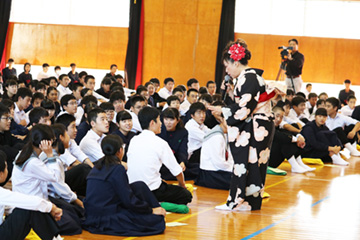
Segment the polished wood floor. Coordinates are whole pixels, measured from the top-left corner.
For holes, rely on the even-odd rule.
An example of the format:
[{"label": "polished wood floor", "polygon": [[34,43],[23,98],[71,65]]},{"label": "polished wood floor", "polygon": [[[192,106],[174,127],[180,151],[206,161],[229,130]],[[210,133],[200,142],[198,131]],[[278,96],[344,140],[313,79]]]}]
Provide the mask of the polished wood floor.
[{"label": "polished wood floor", "polygon": [[217,211],[214,207],[225,202],[228,191],[216,190],[199,187],[194,191],[194,199],[189,206],[191,210],[189,214],[167,214],[166,223],[176,222],[188,224],[183,226],[167,227],[164,234],[146,237],[118,237],[102,235],[95,235],[85,231],[81,235],[71,236],[63,236],[65,240],[114,239],[153,239],[160,240],[179,239],[183,240],[190,239],[219,239],[223,240],[244,239],[317,239],[339,239],[343,240],[360,239],[360,158],[353,157],[349,160],[350,166],[345,167],[328,164],[317,166],[314,172],[303,174],[294,174],[289,171],[291,166],[287,163],[283,163],[279,168],[289,172],[286,176],[267,175],[266,190],[272,197],[263,200],[262,210],[242,213]]}]

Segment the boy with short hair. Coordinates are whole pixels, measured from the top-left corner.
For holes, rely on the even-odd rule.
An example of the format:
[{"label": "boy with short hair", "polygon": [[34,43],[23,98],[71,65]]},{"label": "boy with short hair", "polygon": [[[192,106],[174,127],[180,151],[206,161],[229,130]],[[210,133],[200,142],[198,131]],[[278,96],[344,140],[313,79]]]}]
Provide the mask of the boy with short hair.
[{"label": "boy with short hair", "polygon": [[143,130],[142,128],[139,121],[138,116],[139,113],[141,109],[142,109],[146,106],[146,102],[144,98],[141,96],[135,95],[130,99],[131,103],[131,109],[130,107],[131,112],[130,113],[132,117],[133,121],[133,127],[131,131],[135,133],[143,132],[141,131]]},{"label": "boy with short hair", "polygon": [[307,123],[303,128],[301,132],[301,136],[302,134],[306,140],[306,144],[304,148],[304,152],[302,155],[303,157],[316,158],[321,158],[324,162],[331,160],[333,164],[340,165],[348,165],[349,163],[343,160],[339,154],[342,147],[341,141],[340,141],[335,132],[329,130],[325,125],[328,116],[327,111],[323,108],[318,108],[315,113],[315,120]]},{"label": "boy with short hair", "polygon": [[71,80],[70,79],[66,74],[61,74],[59,78],[59,84],[57,88],[59,94],[58,98],[61,99],[64,95],[68,94],[72,94],[72,92],[68,86]]},{"label": "boy with short hair", "polygon": [[116,123],[112,122],[115,116],[115,112],[113,104],[109,102],[103,102],[105,103],[101,103],[99,107],[104,110],[107,116],[107,118],[109,122],[109,131],[105,134],[110,134],[115,131],[118,127]]},{"label": "boy with short hair", "polygon": [[209,80],[206,84],[206,87],[208,91],[208,92],[212,97],[215,93],[216,95],[216,88],[217,90],[215,82],[210,80],[210,82]]},{"label": "boy with short hair", "polygon": [[192,104],[198,101],[198,98],[199,94],[198,90],[194,89],[189,89],[187,92],[187,99],[182,102],[180,107],[180,111],[182,115],[185,115],[186,113],[189,109]]},{"label": "boy with short hair", "polygon": [[188,90],[192,89],[196,89],[198,92],[200,87],[198,80],[194,78],[192,78],[187,81],[187,86]]},{"label": "boy with short hair", "polygon": [[[161,125],[160,114],[157,109],[150,107],[144,107],[139,113],[139,119],[143,132],[133,138],[129,146],[128,155],[128,169],[127,173],[129,178],[129,182],[132,183],[138,181],[142,181],[147,184],[159,202],[169,202],[179,204],[186,204],[192,201],[192,195],[186,188],[181,166],[178,164],[168,143],[156,135],[161,132]],[[161,176],[159,171],[162,165],[163,163],[177,179],[180,186],[177,186],[168,184],[161,180]]]},{"label": "boy with short hair", "polygon": [[160,89],[158,93],[161,98],[166,99],[170,96],[172,95],[172,93],[174,86],[175,83],[173,78],[167,77],[169,78],[165,78],[164,83],[164,87]]},{"label": "boy with short hair", "polygon": [[87,116],[89,125],[90,124],[91,128],[80,142],[80,148],[89,158],[93,163],[95,162],[104,156],[101,147],[101,143],[102,139],[107,135],[105,135],[109,130],[109,125],[105,111],[99,108],[95,108],[89,112]]},{"label": "boy with short hair", "polygon": [[102,80],[101,85],[101,87],[95,91],[95,92],[99,94],[105,98],[109,99],[111,91],[110,93],[110,87],[112,83],[112,82],[111,78],[107,77],[106,77]]},{"label": "boy with short hair", "polygon": [[352,156],[360,156],[360,152],[356,149],[357,141],[357,134],[360,129],[360,122],[350,117],[348,117],[338,113],[338,109],[340,105],[340,101],[333,97],[326,99],[325,106],[328,116],[326,121],[326,125],[330,130],[335,132],[343,145],[344,145],[345,149],[345,156],[348,157],[347,150],[348,150]]},{"label": "boy with short hair", "polygon": [[43,79],[51,77],[50,76],[50,74],[48,72],[49,65],[48,63],[44,63],[42,66],[43,71],[42,69],[41,73],[40,71],[37,77],[37,80],[40,81]]},{"label": "boy with short hair", "polygon": [[113,104],[115,112],[116,113],[114,118],[113,121],[115,123],[117,123],[116,116],[116,114],[124,110],[125,100],[125,96],[123,92],[119,91],[115,91],[111,93],[110,97],[109,102]]},{"label": "boy with short hair", "polygon": [[10,80],[6,81],[5,86],[6,92],[4,92],[3,99],[9,99],[13,101],[15,101],[16,94],[18,90],[18,83],[13,79],[8,79]]},{"label": "boy with short hair", "polygon": [[201,149],[205,134],[210,130],[204,123],[206,115],[206,109],[205,105],[199,102],[191,104],[189,111],[191,118],[186,124],[185,127],[189,133],[188,137],[188,147],[189,163],[200,163],[200,157]]},{"label": "boy with short hair", "polygon": [[14,113],[14,118],[15,122],[23,126],[27,126],[29,122],[28,116],[27,115],[24,110],[28,108],[30,106],[32,97],[32,93],[30,89],[26,88],[19,88],[15,98],[16,99]]},{"label": "boy with short hair", "polygon": [[85,84],[84,86],[92,91],[92,95],[96,97],[99,101],[103,102],[107,102],[110,100],[102,96],[96,92],[95,92],[94,88],[95,90],[95,77],[92,75],[87,75],[85,78]]},{"label": "boy with short hair", "polygon": [[175,109],[180,110],[180,100],[177,96],[173,95],[171,96],[170,96],[166,99],[168,107],[177,108]]}]

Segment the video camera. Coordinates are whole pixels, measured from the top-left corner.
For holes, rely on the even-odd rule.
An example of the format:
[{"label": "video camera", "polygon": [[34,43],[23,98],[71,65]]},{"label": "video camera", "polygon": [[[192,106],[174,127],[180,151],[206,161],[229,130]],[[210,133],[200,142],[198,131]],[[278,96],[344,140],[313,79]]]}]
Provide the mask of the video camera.
[{"label": "video camera", "polygon": [[288,50],[293,50],[293,47],[289,47],[281,46],[277,48],[280,49],[284,49],[280,52],[281,56],[281,57],[283,61],[287,60],[289,52],[288,54]]}]

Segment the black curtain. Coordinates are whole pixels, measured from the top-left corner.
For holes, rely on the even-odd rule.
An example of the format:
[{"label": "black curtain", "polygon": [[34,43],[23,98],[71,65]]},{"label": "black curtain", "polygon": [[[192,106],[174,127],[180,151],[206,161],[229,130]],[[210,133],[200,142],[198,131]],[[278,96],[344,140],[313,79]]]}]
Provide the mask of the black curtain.
[{"label": "black curtain", "polygon": [[125,78],[128,84],[128,88],[134,89],[135,87],[136,76],[137,68],[138,54],[139,36],[141,13],[142,0],[130,0],[130,13],[128,33],[128,41],[126,57],[125,66]]},{"label": "black curtain", "polygon": [[9,22],[11,6],[11,0],[1,0],[0,3],[0,61],[1,61],[5,44],[6,38]]},{"label": "black curtain", "polygon": [[221,19],[219,31],[218,43],[217,52],[216,65],[215,80],[217,87],[217,92],[220,92],[220,88],[222,81],[224,78],[225,72],[224,67],[222,61],[222,53],[225,47],[229,41],[233,41],[235,36],[234,35],[235,10],[235,4],[236,0],[223,0],[222,5]]}]

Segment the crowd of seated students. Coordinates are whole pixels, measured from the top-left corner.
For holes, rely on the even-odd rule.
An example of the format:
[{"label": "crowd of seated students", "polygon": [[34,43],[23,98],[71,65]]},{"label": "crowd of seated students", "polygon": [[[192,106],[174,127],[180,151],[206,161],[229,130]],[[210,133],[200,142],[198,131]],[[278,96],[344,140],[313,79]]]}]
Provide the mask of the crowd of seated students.
[{"label": "crowd of seated students", "polygon": [[[0,227],[0,232],[13,233],[15,224],[27,224],[27,228],[16,234],[23,236],[30,232],[30,225],[37,234],[45,239],[55,239],[61,235],[80,234],[83,228],[93,233],[127,236],[149,235],[162,233],[165,228],[165,211],[158,203],[163,202],[186,205],[192,201],[192,194],[185,185],[185,180],[194,180],[196,185],[211,188],[229,190],[234,162],[228,144],[227,125],[223,117],[215,116],[208,110],[209,106],[223,106],[232,101],[230,96],[224,98],[216,92],[216,83],[210,80],[201,88],[198,79],[190,78],[185,85],[177,85],[173,78],[166,78],[161,89],[159,79],[153,78],[135,90],[127,89],[122,75],[116,75],[117,66],[113,64],[101,83],[101,87],[95,91],[95,77],[84,72],[76,73],[76,64],[71,64],[72,70],[67,74],[61,74],[61,69],[56,68],[56,76],[50,76],[48,72],[49,65],[45,63],[42,71],[34,81],[30,73],[31,65],[26,63],[22,74],[17,78],[16,71],[7,70],[0,107],[0,181],[3,187],[11,177],[13,192],[0,189],[8,197],[0,199],[0,214],[5,204],[16,208]],[[276,131],[270,154],[269,166],[276,168],[287,158],[293,173],[302,173],[314,170],[303,163],[302,157],[318,158],[340,165],[349,165],[342,157],[360,156],[360,152],[356,149],[360,127],[360,108],[356,107],[356,97],[350,94],[342,107],[338,98],[328,98],[327,93],[316,94],[311,91],[311,86],[307,86],[307,94],[288,92],[284,101],[278,98],[272,104]],[[13,199],[22,194],[31,196],[28,204]],[[34,217],[49,225],[48,229],[40,229]],[[170,184],[164,180],[175,180],[178,184]],[[51,215],[58,221],[56,225]]]}]

